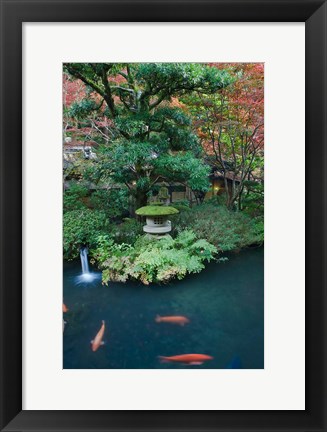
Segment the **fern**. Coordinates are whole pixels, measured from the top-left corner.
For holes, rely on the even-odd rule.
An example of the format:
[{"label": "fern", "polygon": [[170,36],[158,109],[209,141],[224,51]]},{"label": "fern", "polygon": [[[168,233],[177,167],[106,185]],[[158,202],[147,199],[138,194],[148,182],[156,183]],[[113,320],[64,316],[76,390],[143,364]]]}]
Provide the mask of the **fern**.
[{"label": "fern", "polygon": [[203,239],[197,240],[195,235],[191,230],[187,230],[180,233],[175,240],[170,236],[166,236],[159,240],[149,236],[144,236],[140,238],[135,242],[134,247],[126,244],[115,245],[110,239],[105,236],[100,237],[98,243],[100,245],[98,249],[94,251],[94,256],[98,259],[100,266],[103,270],[102,278],[104,285],[111,281],[124,282],[129,279],[139,280],[145,284],[149,284],[153,282],[161,283],[165,283],[174,278],[182,279],[189,273],[197,273],[204,269],[204,262],[213,259],[214,255],[217,251],[216,247]]}]

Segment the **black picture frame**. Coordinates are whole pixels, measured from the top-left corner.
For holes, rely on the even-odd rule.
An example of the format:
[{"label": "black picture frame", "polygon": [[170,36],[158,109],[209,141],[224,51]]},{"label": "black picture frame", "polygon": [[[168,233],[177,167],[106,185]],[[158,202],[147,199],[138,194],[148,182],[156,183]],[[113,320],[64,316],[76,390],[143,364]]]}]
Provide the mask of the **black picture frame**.
[{"label": "black picture frame", "polygon": [[[326,344],[326,258],[326,111],[327,9],[326,0],[181,0],[172,2],[165,0],[152,1],[132,0],[111,1],[107,0],[69,0],[63,1],[1,0],[1,167],[0,171],[1,189],[1,266],[0,270],[1,284],[1,345],[0,368],[1,406],[0,429],[6,431],[184,431],[259,431],[327,431],[326,413],[327,401]],[[306,411],[22,411],[22,125],[22,22],[112,22],[241,22],[305,22],[306,76],[306,170],[306,336]],[[285,359],[286,364],[297,359]]]}]

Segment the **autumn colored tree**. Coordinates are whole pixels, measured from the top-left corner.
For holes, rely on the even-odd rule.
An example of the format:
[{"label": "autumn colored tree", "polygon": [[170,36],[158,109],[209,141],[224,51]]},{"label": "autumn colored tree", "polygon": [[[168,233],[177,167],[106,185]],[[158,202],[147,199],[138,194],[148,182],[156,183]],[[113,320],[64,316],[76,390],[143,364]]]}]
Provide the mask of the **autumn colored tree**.
[{"label": "autumn colored tree", "polygon": [[200,95],[211,95],[227,86],[233,80],[226,70],[199,64],[179,63],[117,64],[113,63],[66,63],[63,68],[71,79],[84,83],[87,96],[76,101],[69,106],[69,116],[78,119],[80,126],[91,128],[95,140],[100,143],[96,160],[91,162],[96,169],[91,170],[94,181],[107,179],[127,187],[134,199],[137,208],[146,204],[147,196],[157,182],[163,181],[183,183],[195,191],[205,191],[208,187],[208,168],[201,158],[202,149],[197,136],[193,129],[190,116],[176,103],[176,99],[195,92]]},{"label": "autumn colored tree", "polygon": [[264,95],[263,64],[247,63],[239,64],[212,64],[211,66],[219,69],[228,70],[235,79],[233,83],[220,92],[210,95],[200,94],[192,95],[184,99],[196,119],[196,127],[208,159],[213,167],[224,179],[226,195],[226,203],[228,208],[232,208],[237,201],[240,209],[242,208],[242,196],[247,184],[251,184],[253,189],[255,182],[263,183],[264,118]]}]

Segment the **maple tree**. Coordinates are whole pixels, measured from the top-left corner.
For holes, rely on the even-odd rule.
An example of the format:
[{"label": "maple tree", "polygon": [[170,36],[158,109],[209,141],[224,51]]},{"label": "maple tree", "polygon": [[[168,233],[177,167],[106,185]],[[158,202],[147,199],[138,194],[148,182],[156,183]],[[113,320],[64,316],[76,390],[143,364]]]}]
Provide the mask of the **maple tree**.
[{"label": "maple tree", "polygon": [[242,206],[242,196],[245,188],[248,192],[263,182],[264,118],[264,100],[263,63],[236,63],[234,64],[211,64],[213,68],[228,70],[235,79],[233,83],[220,91],[211,95],[199,94],[193,94],[184,99],[195,119],[196,128],[209,162],[223,179],[226,193],[226,206],[231,209],[237,201],[240,210]]}]

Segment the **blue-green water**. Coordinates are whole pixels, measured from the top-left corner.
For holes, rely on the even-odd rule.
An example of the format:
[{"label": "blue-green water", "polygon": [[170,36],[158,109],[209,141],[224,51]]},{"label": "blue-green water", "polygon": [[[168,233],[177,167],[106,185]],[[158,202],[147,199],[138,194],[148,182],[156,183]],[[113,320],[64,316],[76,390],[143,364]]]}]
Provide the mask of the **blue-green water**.
[{"label": "blue-green water", "polygon": [[[163,286],[153,285],[148,287],[138,283],[111,283],[107,286],[102,286],[100,276],[91,283],[80,282],[78,277],[81,273],[80,262],[64,263],[64,301],[70,311],[63,315],[67,322],[63,337],[63,367],[71,369],[108,368],[194,368],[238,368],[251,369],[264,367],[264,260],[263,248],[245,250],[230,257],[227,263],[210,263],[200,274],[187,276],[183,281],[175,281]],[[198,353],[212,355],[214,360],[195,366],[160,362],[157,356],[169,356],[187,353]],[[163,316],[170,315],[182,315],[190,318],[190,323],[183,327],[166,323],[155,323],[156,314]],[[105,342],[96,352],[92,352],[90,342],[99,330],[103,319],[106,323]]]}]

